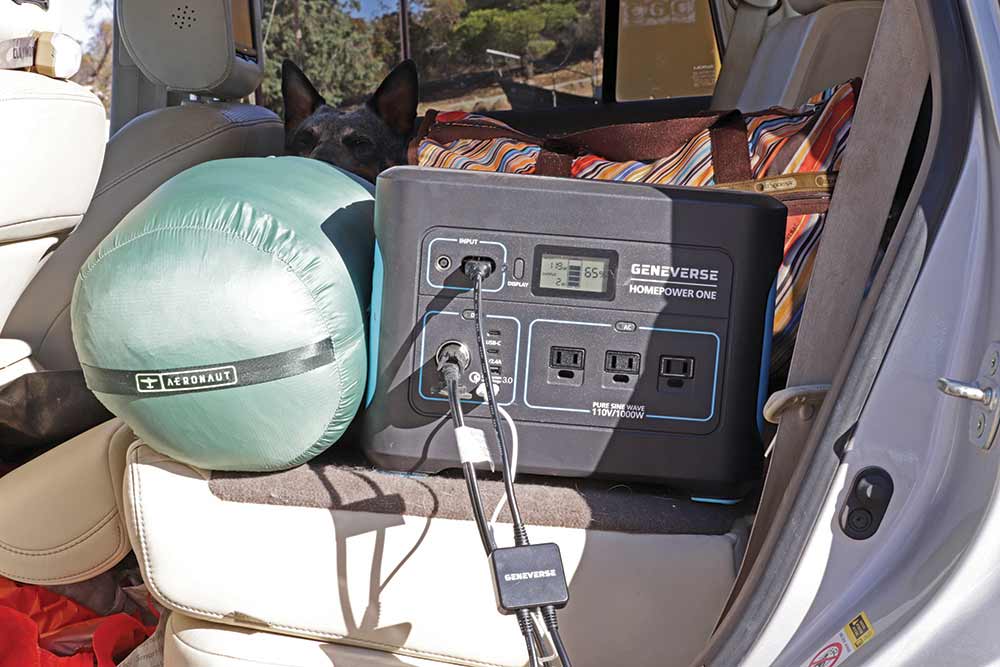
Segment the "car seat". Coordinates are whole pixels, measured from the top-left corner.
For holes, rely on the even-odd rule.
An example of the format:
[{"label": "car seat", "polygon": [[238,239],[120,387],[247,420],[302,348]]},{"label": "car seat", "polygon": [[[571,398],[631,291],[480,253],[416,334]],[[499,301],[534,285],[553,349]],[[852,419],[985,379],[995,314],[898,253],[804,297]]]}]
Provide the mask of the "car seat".
[{"label": "car seat", "polygon": [[[268,109],[238,101],[252,93],[260,81],[262,60],[252,67],[228,49],[207,43],[215,30],[225,35],[229,0],[187,4],[200,12],[199,30],[181,29],[171,23],[117,21],[125,43],[160,44],[160,49],[130,55],[144,76],[153,77],[185,102],[138,115],[106,141],[105,109],[94,95],[77,85],[25,72],[0,71],[0,145],[19,145],[23,168],[0,180],[0,201],[17,203],[0,211],[0,261],[4,279],[0,284],[0,308],[6,295],[17,301],[0,335],[0,386],[35,370],[79,369],[70,331],[69,306],[76,277],[85,259],[128,211],[166,180],[190,167],[214,159],[282,154],[284,141],[283,122]],[[117,443],[131,444],[127,430],[117,419],[64,443],[54,455],[43,457],[1,479],[12,522],[0,525],[0,573],[27,583],[65,583],[85,579],[121,559],[129,549],[116,507],[120,497],[108,483],[119,484],[125,451]],[[0,0],[0,9],[10,5],[31,15],[39,29],[52,28],[55,18],[34,5]],[[79,221],[79,225],[37,270],[36,259]],[[174,55],[181,51],[200,61],[200,67],[176,69]],[[63,482],[54,482],[53,469],[66,472]],[[21,243],[4,244],[7,237],[28,239]],[[2,14],[0,36],[9,29]],[[34,260],[17,263],[12,259],[23,255]],[[119,11],[130,8],[119,1]],[[68,483],[73,493],[63,494]]]},{"label": "car seat", "polygon": [[[104,106],[92,92],[73,82],[22,69],[0,69],[0,151],[5,161],[0,188],[0,264],[3,268],[3,279],[0,283],[0,328],[4,323],[21,292],[35,274],[42,259],[80,223],[95,190],[104,157],[107,127]],[[0,42],[27,37],[34,31],[58,31],[61,22],[60,3],[54,2],[46,9],[30,3],[16,4],[10,0],[1,0],[0,5]],[[13,372],[9,367],[23,359],[23,346],[12,343],[0,343],[0,384]],[[69,40],[69,55],[68,71],[59,73],[72,75],[79,67],[79,55],[73,42]],[[17,370],[31,371],[30,367],[22,362]]]},{"label": "car seat", "polygon": [[791,8],[800,14],[780,21],[766,33],[756,51],[752,65],[735,107],[745,111],[762,109],[772,106],[795,108],[818,91],[859,76],[864,72],[872,45],[882,6],[881,0],[786,0]]},{"label": "car seat", "polygon": [[[130,20],[142,14],[129,3],[119,2],[118,24],[122,44],[145,78],[165,86],[173,98],[198,96],[211,102],[183,99],[183,103],[143,113],[123,126],[108,141],[104,164],[94,190],[78,208],[87,211],[78,228],[53,254],[21,294],[2,329],[1,339],[22,340],[21,353],[29,349],[35,366],[54,371],[80,368],[70,334],[69,306],[76,275],[88,255],[128,211],[166,180],[189,167],[211,160],[235,157],[257,157],[283,153],[284,127],[279,117],[264,107],[238,102],[255,91],[262,75],[262,60],[253,66],[224,46],[211,30],[227,34],[228,2],[210,1],[191,4],[201,20],[184,29],[170,22],[168,5],[163,4],[163,21]],[[178,67],[178,53],[187,53],[189,62],[198,62],[198,67]],[[76,137],[58,135],[61,146],[75,144]],[[36,198],[50,205],[59,198],[48,195]],[[156,44],[156,49],[134,46]],[[0,243],[5,229],[0,222]]]},{"label": "car seat", "polygon": [[[464,489],[451,488],[447,477],[415,478],[360,470],[329,456],[286,472],[261,475],[215,473],[180,464],[136,441],[127,451],[122,514],[149,589],[172,612],[165,638],[166,667],[221,667],[253,661],[294,666],[415,664],[522,665],[523,646],[514,620],[497,615],[475,527],[466,515]],[[565,639],[584,664],[617,664],[621,644],[630,644],[629,664],[687,665],[709,636],[738,568],[749,508],[697,505],[639,489],[528,483],[521,488],[522,512],[538,507],[546,511],[526,517],[535,540],[555,539],[563,548],[573,599],[562,618]],[[808,30],[783,30],[784,40],[763,46],[750,71],[751,79],[778,81],[777,70],[805,67],[813,74],[786,76],[757,107],[789,102],[781,96],[798,96],[795,85],[822,87],[821,75],[844,79],[862,75],[871,41],[857,54],[855,70],[825,70],[816,64],[830,57],[804,43],[824,45],[840,56],[844,45],[822,32],[837,31],[842,22],[823,20],[823,12],[841,11],[839,2],[810,12]],[[114,459],[127,432],[118,425],[76,439],[101,443]],[[43,506],[57,490],[34,486],[34,502]],[[33,462],[14,474],[41,478],[45,472]],[[607,616],[615,620],[614,641],[601,631]],[[0,570],[10,569],[14,558],[0,550]],[[876,8],[878,3],[856,0],[842,4]],[[69,442],[46,455],[54,459],[70,446]],[[0,542],[9,542],[7,529],[0,523]],[[868,11],[873,34],[878,12]],[[0,480],[0,494],[6,493],[6,478]],[[758,68],[775,69],[767,77]]]}]

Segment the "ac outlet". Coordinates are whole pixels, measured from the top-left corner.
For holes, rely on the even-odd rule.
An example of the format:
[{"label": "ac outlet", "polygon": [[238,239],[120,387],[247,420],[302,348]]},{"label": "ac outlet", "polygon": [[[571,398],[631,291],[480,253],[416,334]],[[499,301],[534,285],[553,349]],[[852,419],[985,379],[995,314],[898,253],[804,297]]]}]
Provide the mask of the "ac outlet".
[{"label": "ac outlet", "polygon": [[607,351],[605,357],[605,372],[613,374],[637,375],[640,373],[641,361],[641,354],[632,352]]},{"label": "ac outlet", "polygon": [[581,348],[577,348],[557,346],[550,347],[549,362],[549,367],[555,369],[584,370],[586,354],[585,350]]}]

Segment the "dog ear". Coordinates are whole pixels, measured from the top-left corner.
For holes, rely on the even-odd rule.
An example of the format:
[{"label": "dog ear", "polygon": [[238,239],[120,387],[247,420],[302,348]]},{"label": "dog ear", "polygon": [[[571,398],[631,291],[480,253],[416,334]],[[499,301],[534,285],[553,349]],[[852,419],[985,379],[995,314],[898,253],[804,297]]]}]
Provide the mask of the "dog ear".
[{"label": "dog ear", "polygon": [[282,62],[282,92],[286,132],[292,132],[321,105],[325,104],[325,100],[302,71],[291,61],[287,59]]},{"label": "dog ear", "polygon": [[404,137],[412,133],[415,125],[419,86],[417,69],[413,60],[405,60],[395,67],[384,79],[368,102],[369,105],[382,120],[394,131]]}]

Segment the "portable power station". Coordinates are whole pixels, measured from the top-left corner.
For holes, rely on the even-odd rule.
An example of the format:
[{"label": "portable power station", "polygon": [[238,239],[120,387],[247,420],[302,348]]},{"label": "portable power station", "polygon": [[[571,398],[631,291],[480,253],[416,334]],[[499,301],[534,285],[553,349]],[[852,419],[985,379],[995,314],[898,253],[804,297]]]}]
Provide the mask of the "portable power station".
[{"label": "portable power station", "polygon": [[[374,465],[393,470],[435,472],[461,465],[453,430],[445,426],[450,404],[436,364],[437,352],[454,341],[477,350],[471,283],[462,268],[469,260],[485,260],[495,269],[482,284],[487,361],[498,401],[516,422],[520,440],[518,472],[564,476],[594,476],[665,483],[694,493],[730,497],[741,495],[746,483],[759,477],[762,451],[758,423],[768,352],[773,283],[782,257],[786,207],[768,196],[713,190],[403,167],[384,172],[378,179],[375,222],[378,247],[373,288],[369,379],[363,448]],[[483,380],[478,363],[466,367],[458,391],[468,422],[488,430],[490,414],[475,389]]]}]

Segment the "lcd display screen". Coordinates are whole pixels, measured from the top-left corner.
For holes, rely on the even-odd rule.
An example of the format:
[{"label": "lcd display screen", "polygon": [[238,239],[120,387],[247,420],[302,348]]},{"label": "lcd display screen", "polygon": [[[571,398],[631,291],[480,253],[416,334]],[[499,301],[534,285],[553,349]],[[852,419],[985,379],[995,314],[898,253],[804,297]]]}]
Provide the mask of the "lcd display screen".
[{"label": "lcd display screen", "polygon": [[614,300],[618,257],[616,251],[594,248],[537,245],[534,254],[531,288],[534,295],[570,298]]},{"label": "lcd display screen", "polygon": [[605,258],[581,257],[547,254],[543,254],[539,277],[539,287],[546,289],[562,289],[596,293],[602,293],[606,291],[608,278],[609,260]]},{"label": "lcd display screen", "polygon": [[235,48],[238,53],[254,60],[257,60],[257,51],[254,38],[253,12],[250,3],[254,0],[232,0],[232,19]]}]

